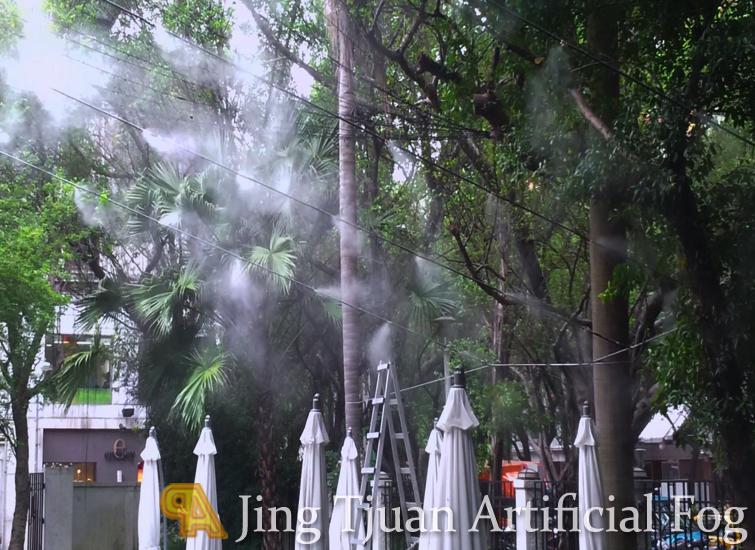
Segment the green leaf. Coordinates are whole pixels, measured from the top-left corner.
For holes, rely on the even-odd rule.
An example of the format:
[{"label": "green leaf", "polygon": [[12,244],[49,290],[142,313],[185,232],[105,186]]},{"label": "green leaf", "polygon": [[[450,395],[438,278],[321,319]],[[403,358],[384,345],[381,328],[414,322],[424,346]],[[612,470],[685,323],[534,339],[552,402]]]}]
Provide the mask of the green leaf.
[{"label": "green leaf", "polygon": [[229,354],[217,348],[209,348],[202,351],[194,351],[187,359],[189,364],[192,369],[192,373],[187,383],[177,396],[171,409],[171,414],[178,416],[187,426],[194,430],[200,429],[206,410],[206,404],[209,397],[226,385],[228,381],[226,371],[230,358]]},{"label": "green leaf", "polygon": [[287,294],[290,290],[295,268],[295,261],[294,242],[292,238],[282,234],[277,226],[273,230],[270,238],[269,247],[256,246],[252,249],[247,266],[264,274],[280,289]]}]

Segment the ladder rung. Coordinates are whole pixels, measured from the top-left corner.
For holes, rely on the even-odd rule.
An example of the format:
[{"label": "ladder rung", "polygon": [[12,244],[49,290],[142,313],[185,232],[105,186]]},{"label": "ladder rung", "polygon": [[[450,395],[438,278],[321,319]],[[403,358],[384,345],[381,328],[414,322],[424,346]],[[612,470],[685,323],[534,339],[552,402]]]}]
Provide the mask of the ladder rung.
[{"label": "ladder rung", "polygon": [[402,440],[405,438],[405,434],[402,432],[397,432],[393,434],[396,439]]},{"label": "ladder rung", "polygon": [[373,467],[363,467],[361,471],[362,474],[374,474],[375,472],[375,468]]},{"label": "ladder rung", "polygon": [[380,432],[370,432],[366,434],[366,439],[370,440],[374,439],[378,439],[380,436]]},{"label": "ladder rung", "polygon": [[383,404],[385,402],[385,398],[383,397],[376,397],[371,400],[371,404],[374,406]]},{"label": "ladder rung", "polygon": [[377,367],[377,371],[383,371],[388,369],[389,368],[389,364],[387,363],[380,363]]},{"label": "ladder rung", "polygon": [[413,472],[411,468],[407,467],[401,467],[399,470],[402,475],[411,475]]}]

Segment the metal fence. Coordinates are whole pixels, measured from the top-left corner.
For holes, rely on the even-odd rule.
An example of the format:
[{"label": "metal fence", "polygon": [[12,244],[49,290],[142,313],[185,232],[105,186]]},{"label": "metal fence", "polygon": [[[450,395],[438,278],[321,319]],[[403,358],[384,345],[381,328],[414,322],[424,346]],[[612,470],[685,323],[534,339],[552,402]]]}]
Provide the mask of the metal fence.
[{"label": "metal fence", "polygon": [[44,521],[43,517],[44,509],[44,473],[33,473],[29,475],[30,487],[30,503],[28,517],[28,528],[27,526],[28,537],[27,546],[28,550],[42,550],[43,546],[43,535]]},{"label": "metal fence", "polygon": [[[724,536],[731,536],[731,525],[727,526],[725,512],[730,504],[729,495],[720,483],[709,481],[661,480],[648,480],[635,482],[635,498],[642,532],[637,534],[637,550],[680,549],[711,550],[729,550],[734,546],[725,544]],[[558,506],[562,496],[564,508],[577,508],[577,499],[566,494],[576,494],[576,483],[553,482],[540,480],[534,482],[530,505],[532,509],[530,524],[538,532],[534,539],[534,550],[578,550],[577,516],[566,509],[561,516],[562,531],[555,529],[559,525]],[[490,533],[490,550],[516,550],[516,515],[512,512],[516,507],[515,493],[510,483],[481,482],[481,492],[490,499],[497,521],[503,532]],[[380,550],[406,550],[406,541],[402,533],[390,533],[385,538],[385,543]],[[398,507],[398,493],[389,482],[385,487],[389,496],[384,505],[390,508]],[[676,513],[680,518],[678,531],[673,530]],[[291,536],[284,547],[293,549],[293,536]],[[714,509],[720,521],[717,529],[712,529],[716,523]],[[388,514],[388,525],[393,526],[392,516]],[[694,502],[683,497],[694,496]],[[622,517],[617,513],[617,523]],[[378,550],[373,544],[370,550]]]},{"label": "metal fence", "polygon": [[[741,519],[727,512],[729,504],[728,495],[721,484],[710,481],[667,480],[653,481],[648,480],[635,482],[635,496],[641,532],[637,534],[637,550],[671,549],[724,550],[733,547],[726,542],[733,540],[730,519],[736,522]],[[534,549],[539,550],[578,550],[577,516],[566,509],[560,516],[562,530],[556,529],[559,525],[558,507],[560,499],[564,497],[563,504],[564,508],[577,508],[577,499],[566,494],[576,494],[576,484],[559,482],[535,481],[531,497],[532,512],[529,519],[530,525],[537,532],[534,538]],[[483,486],[483,493],[488,495],[499,519],[499,524],[507,530],[502,533],[491,534],[491,550],[512,550],[516,548],[515,532],[508,532],[516,528],[516,515],[510,512],[515,506],[515,500],[500,483],[486,482]],[[617,524],[621,519],[621,515],[617,513]]]},{"label": "metal fence", "polygon": [[690,548],[700,550],[724,550],[733,546],[726,541],[731,542],[733,533],[729,518],[735,522],[739,519],[731,514],[729,496],[723,484],[709,481],[665,480],[636,482],[636,494],[642,518],[648,518],[648,506],[652,507],[649,514],[651,525],[645,532],[638,535],[638,548],[645,549],[668,548]]}]

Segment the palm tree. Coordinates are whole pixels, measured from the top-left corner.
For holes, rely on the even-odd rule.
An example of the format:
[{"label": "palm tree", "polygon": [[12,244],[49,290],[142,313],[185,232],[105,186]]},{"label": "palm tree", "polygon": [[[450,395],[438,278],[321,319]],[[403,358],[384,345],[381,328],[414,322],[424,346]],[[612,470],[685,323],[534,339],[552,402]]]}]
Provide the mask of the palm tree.
[{"label": "palm tree", "polygon": [[339,197],[340,227],[340,275],[342,306],[343,374],[344,386],[345,418],[347,427],[352,428],[355,438],[361,438],[362,406],[360,398],[361,363],[359,349],[359,318],[356,310],[343,304],[356,304],[358,299],[357,292],[357,230],[355,226],[357,221],[357,188],[356,181],[355,136],[353,122],[355,107],[355,94],[353,76],[353,42],[351,21],[344,4],[335,0],[329,0],[327,5],[329,18],[329,27],[332,42],[337,49],[339,62],[338,71],[339,157]]},{"label": "palm tree", "polygon": [[[298,306],[328,308],[327,300],[319,297],[305,301],[291,295],[300,290],[292,285],[300,244],[293,234],[292,215],[285,209],[256,211],[244,200],[241,187],[211,171],[183,174],[174,166],[158,165],[139,180],[126,197],[130,208],[149,217],[133,216],[129,220],[128,254],[135,250],[144,259],[136,262],[141,270],[134,279],[103,280],[96,291],[81,301],[81,322],[92,327],[104,317],[125,318],[140,331],[139,394],[142,401],[161,404],[172,398],[167,410],[153,411],[156,416],[168,416],[197,431],[207,410],[229,405],[220,397],[232,394],[251,399],[238,388],[254,389],[254,410],[244,417],[256,434],[258,473],[265,508],[277,505],[276,469],[284,439],[274,437],[278,411],[286,404],[274,398],[282,366],[291,361],[286,357],[292,341]],[[295,177],[305,178],[310,187],[322,183],[318,178],[329,176],[329,140],[317,138],[289,145],[264,169],[275,172],[276,158],[292,164]],[[84,357],[65,371],[70,382],[63,387],[75,387],[75,379],[82,379],[87,362]],[[266,550],[280,549],[281,541],[277,533],[268,533],[262,542]],[[183,231],[202,237],[202,241],[190,240]],[[296,228],[306,235],[306,226]]]}]

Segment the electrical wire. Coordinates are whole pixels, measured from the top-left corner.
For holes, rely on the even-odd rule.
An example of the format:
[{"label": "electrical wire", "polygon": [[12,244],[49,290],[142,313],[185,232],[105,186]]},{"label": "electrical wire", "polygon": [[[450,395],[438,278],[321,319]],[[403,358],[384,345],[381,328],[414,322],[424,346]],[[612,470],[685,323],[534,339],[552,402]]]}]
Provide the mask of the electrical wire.
[{"label": "electrical wire", "polygon": [[[525,363],[489,363],[465,371],[466,374],[474,373],[492,368],[505,367],[561,367],[565,368],[576,367],[585,367],[594,366],[598,363],[602,365],[619,364],[626,364],[627,361],[616,360],[614,361],[605,361],[608,359],[646,345],[654,341],[676,332],[679,328],[673,328],[648,338],[640,342],[601,356],[591,361],[585,362],[543,362],[539,363],[535,362]],[[434,379],[401,389],[401,393],[424,387],[445,381],[447,377],[442,377]]]},{"label": "electrical wire", "polygon": [[[589,237],[580,230],[572,228],[537,211],[513,199],[490,189],[470,178],[438,163],[432,159],[417,153],[411,149],[397,144],[392,144],[395,148],[404,152],[428,166],[466,183],[495,198],[527,213],[575,235],[589,242]],[[233,67],[237,70],[247,74],[260,81],[275,88],[285,95],[314,109],[320,111],[388,144],[388,140],[371,129],[361,126],[356,122],[331,111],[281,86],[270,80],[255,74],[234,62],[214,52],[175,33],[165,31],[175,38],[217,60]],[[158,27],[155,23],[144,17],[120,5],[112,0],[100,0],[140,20],[151,27]],[[608,246],[597,242],[596,246],[611,248]]]},{"label": "electrical wire", "polygon": [[[459,270],[444,264],[425,254],[420,253],[406,246],[386,238],[379,234],[337,216],[321,208],[296,198],[252,177],[237,171],[216,160],[187,148],[181,149],[235,175],[248,180],[304,206],[312,208],[325,215],[336,218],[340,223],[345,223],[404,251],[467,279],[484,288],[500,293],[500,290]],[[384,141],[385,138],[353,122],[327,110],[262,77],[256,75],[211,51],[187,40],[174,33],[169,33],[174,37],[227,64],[279,89],[294,98],[322,111],[329,116],[343,121]],[[471,180],[417,154],[407,148],[396,146],[418,159],[427,162],[437,169],[447,170],[452,174],[491,194],[555,225],[563,228],[588,241],[589,237],[511,199],[493,192]],[[81,99],[54,88],[59,94],[112,118],[141,132],[146,129],[126,119],[95,106]],[[110,0],[101,0],[154,27],[154,23]],[[595,332],[583,325],[576,324],[591,334],[616,344],[618,343]],[[564,316],[557,314],[560,319]]]},{"label": "electrical wire", "polygon": [[[482,288],[494,292],[504,298],[500,290],[462,271],[447,265],[430,256],[414,250],[407,246],[345,219],[318,206],[298,198],[258,179],[243,173],[219,161],[187,147],[179,147],[179,149],[205,161],[240,178],[247,180],[302,206],[312,209],[337,221],[354,228],[408,253],[473,282]],[[140,132],[145,133],[146,129],[133,122],[56,88],[51,88],[56,92],[71,100],[116,120]],[[584,325],[577,323],[573,320],[569,323],[586,331],[593,336],[618,345],[619,343],[596,332]],[[550,307],[539,304],[540,310],[563,320],[564,315],[560,314]],[[526,305],[526,301],[513,301],[517,305]]]},{"label": "electrical wire", "polygon": [[[397,248],[468,280],[482,288],[501,296],[501,290],[460,270],[445,264],[427,254],[421,253],[393,240],[389,239],[378,233],[360,226],[331,213],[326,210],[281,191],[257,179],[242,173],[222,163],[203,154],[182,146],[181,149],[237,176],[252,182],[303,206],[308,207],[337,220]],[[141,132],[146,132],[144,128],[124,118],[56,88],[51,89],[67,98],[114,119]],[[358,125],[324,109],[301,97],[283,88],[278,88],[289,94],[294,98],[307,103],[323,111],[325,115],[343,120],[361,130],[366,131],[366,129]],[[599,334],[587,326],[572,321],[571,324],[584,330],[594,336],[618,345],[618,342]],[[563,320],[564,315],[553,308],[537,304],[542,312]],[[194,45],[202,51],[236,67],[235,64],[199,46]],[[556,225],[560,223],[532,210],[528,210]],[[512,303],[519,305],[527,305],[525,301],[515,299]],[[252,74],[256,78],[260,78],[264,83],[274,84],[261,77]],[[149,24],[155,25],[142,17],[129,12]],[[416,156],[410,149],[402,148],[407,152]],[[372,133],[385,142],[385,137]],[[172,34],[177,38],[186,42],[182,37]],[[101,0],[113,4],[110,0]],[[239,70],[248,71],[237,66]],[[432,161],[433,166],[440,167]]]}]

